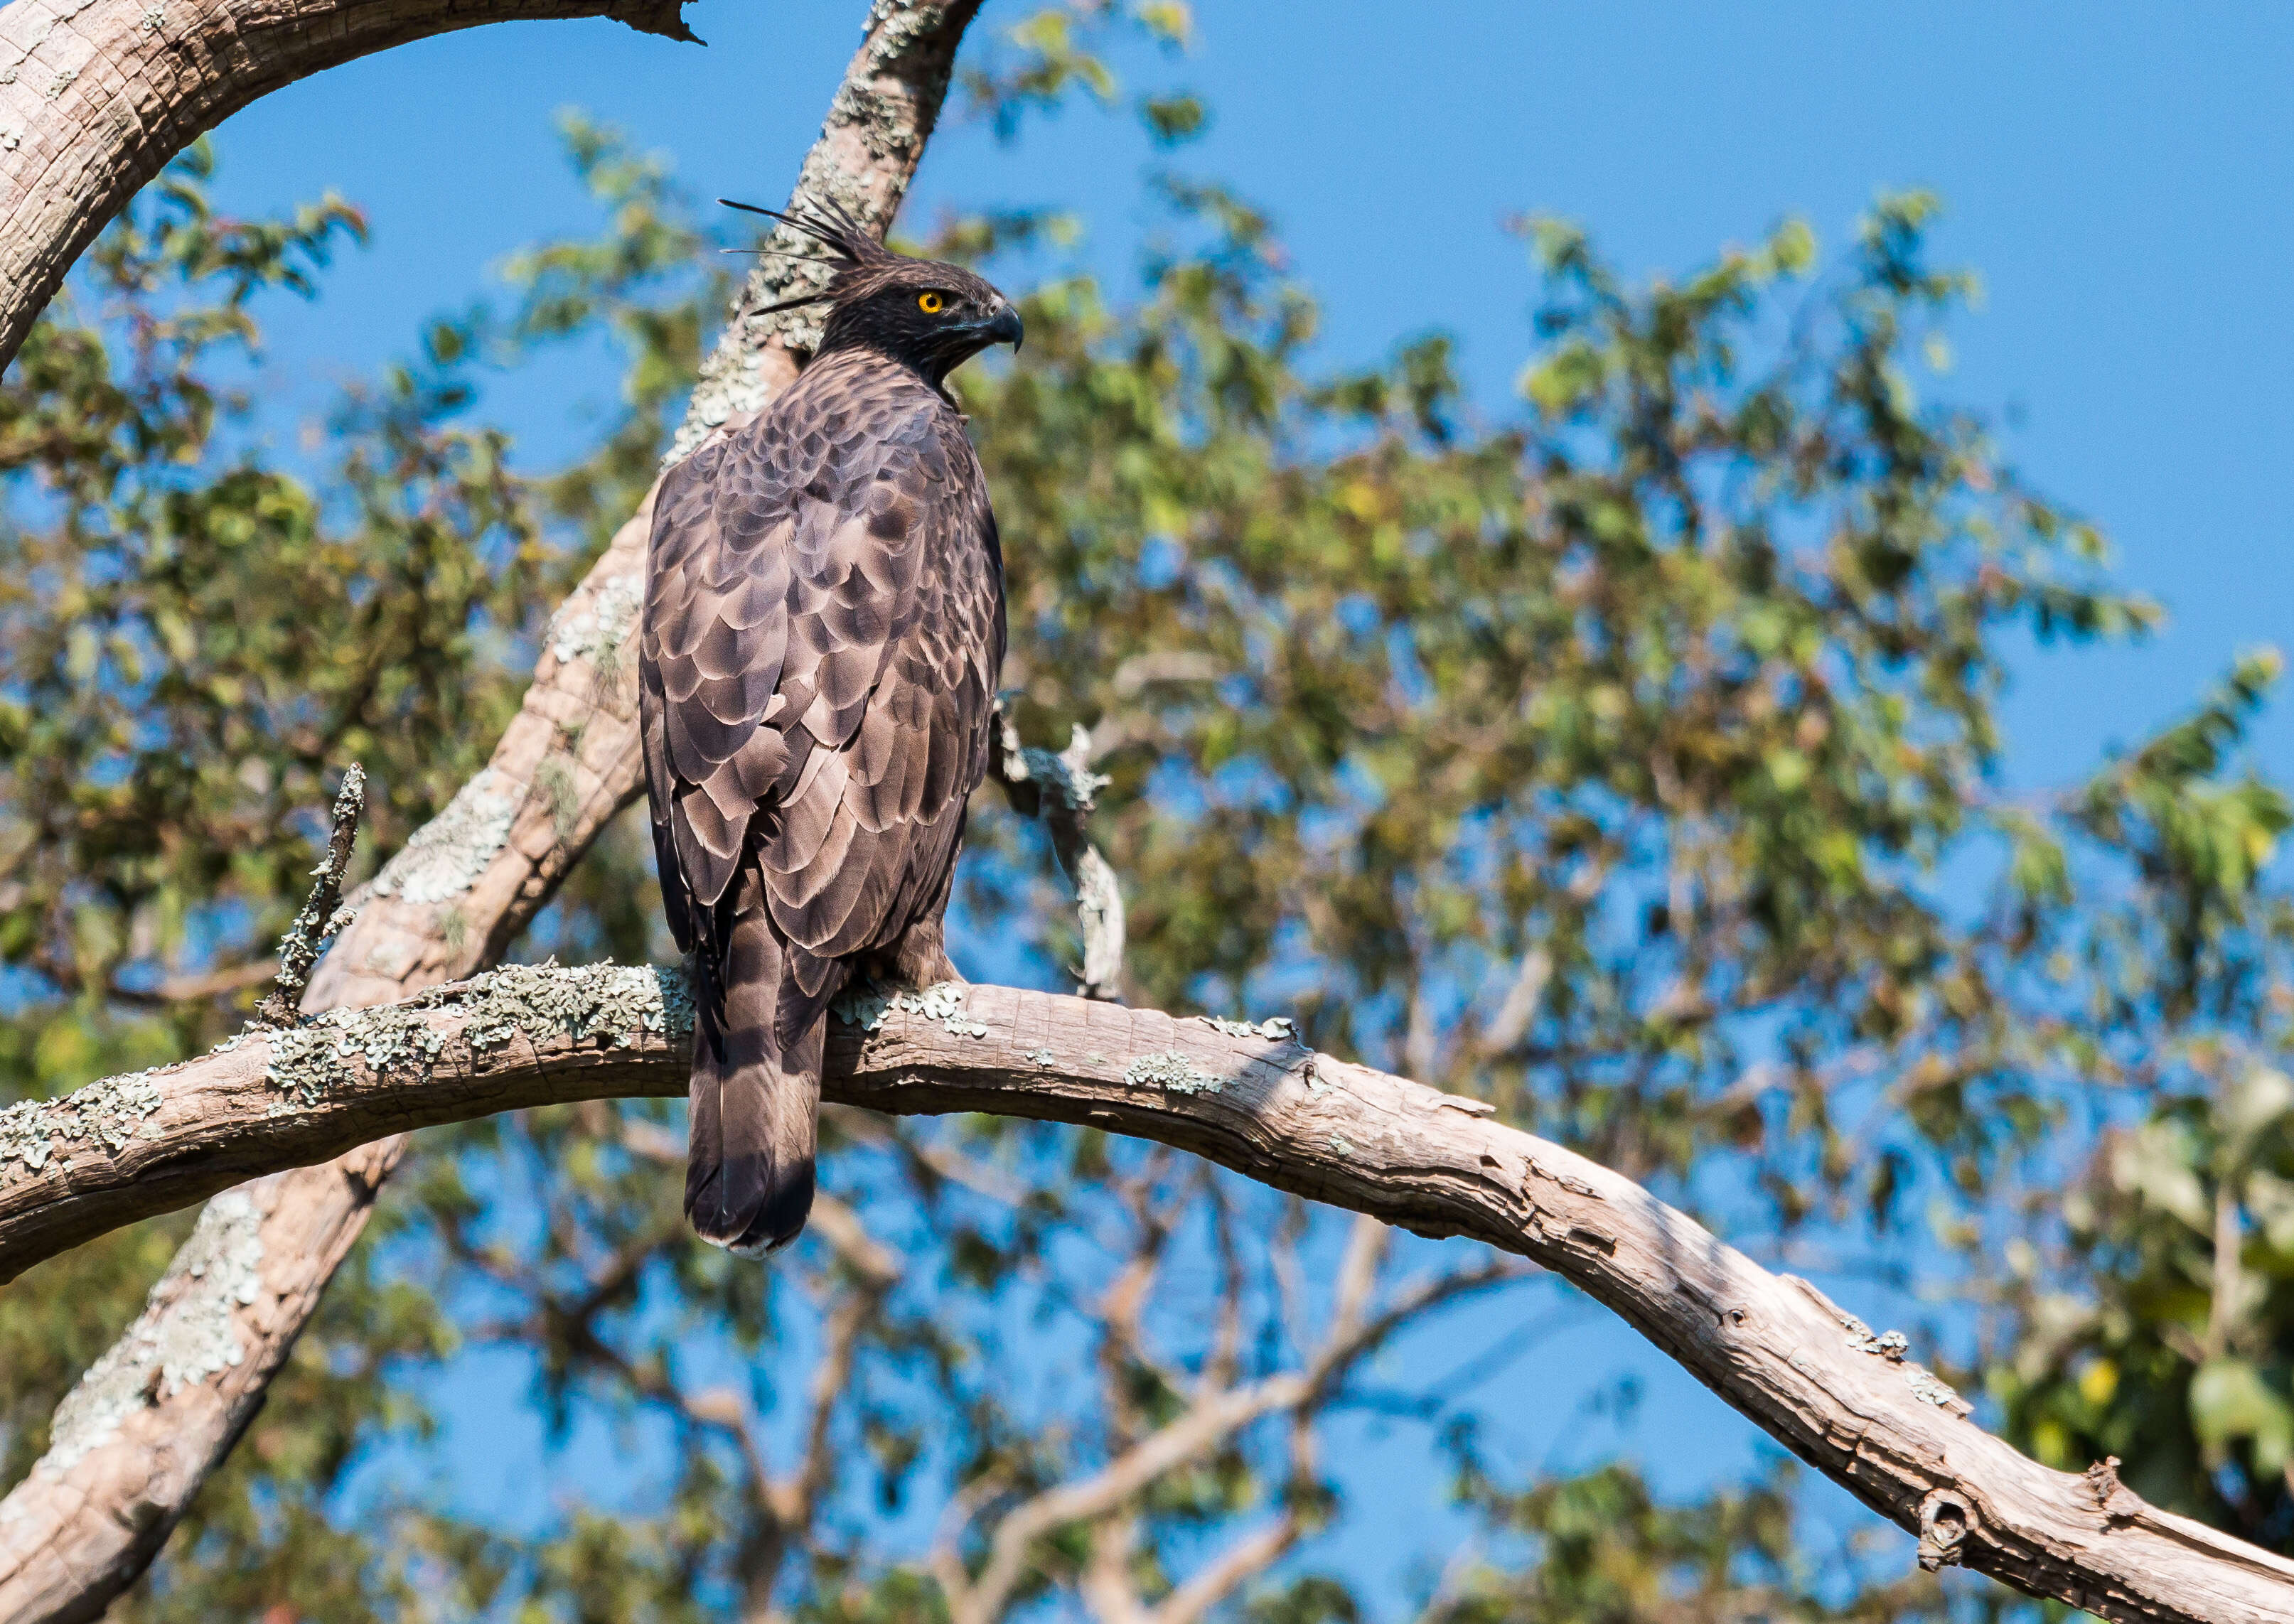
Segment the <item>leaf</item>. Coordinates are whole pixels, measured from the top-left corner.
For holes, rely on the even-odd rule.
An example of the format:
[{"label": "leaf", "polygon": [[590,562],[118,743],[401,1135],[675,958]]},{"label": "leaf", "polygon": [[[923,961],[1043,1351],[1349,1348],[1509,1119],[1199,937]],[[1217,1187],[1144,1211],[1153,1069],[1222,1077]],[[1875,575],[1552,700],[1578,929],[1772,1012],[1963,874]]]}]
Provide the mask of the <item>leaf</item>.
[{"label": "leaf", "polygon": [[2208,1360],[2193,1377],[2190,1392],[2190,1411],[2199,1439],[2212,1451],[2221,1452],[2238,1441],[2250,1441],[2257,1468],[2266,1474],[2276,1476],[2294,1456],[2294,1408],[2250,1362],[2235,1357]]},{"label": "leaf", "polygon": [[2112,1177],[2119,1188],[2177,1217],[2202,1235],[2212,1236],[2213,1208],[2193,1165],[2195,1150],[2188,1133],[2176,1123],[2152,1122],[2119,1139],[2111,1160]]}]

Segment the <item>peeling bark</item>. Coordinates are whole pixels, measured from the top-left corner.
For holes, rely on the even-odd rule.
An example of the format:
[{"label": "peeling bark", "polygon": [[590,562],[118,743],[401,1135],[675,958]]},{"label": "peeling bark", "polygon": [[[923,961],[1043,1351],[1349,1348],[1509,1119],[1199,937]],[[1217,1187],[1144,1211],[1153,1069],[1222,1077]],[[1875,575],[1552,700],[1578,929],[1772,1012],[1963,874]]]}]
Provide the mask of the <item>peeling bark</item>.
[{"label": "peeling bark", "polygon": [[[1610,1307],[1726,1401],[1911,1535],[1924,1566],[1958,1564],[2127,1624],[2259,1624],[2294,1617],[2294,1563],[2145,1503],[2104,1466],[2077,1476],[2041,1467],[1968,1420],[1968,1408],[1891,1333],[1877,1335],[1803,1279],[1772,1274],[1626,1179],[1563,1148],[1490,1120],[1486,1105],[1307,1051],[1281,1021],[1253,1027],[997,987],[950,987],[846,999],[831,1030],[824,1097],[891,1114],[983,1112],[1094,1126],[1183,1148],[1274,1187],[1429,1235],[1464,1236],[1543,1264]],[[250,1030],[229,1050],[145,1078],[153,1104],[117,1146],[100,1137],[76,1142],[71,1170],[0,1163],[0,1265],[12,1273],[56,1247],[246,1175],[395,1130],[549,1101],[684,1092],[689,1026],[675,971],[508,970],[399,1008],[343,1015],[302,1036]]]},{"label": "peeling bark", "polygon": [[692,41],[680,16],[686,0],[18,0],[0,10],[0,368],[4,369],[82,251],[138,190],[194,139],[264,93],[340,63],[431,35],[500,20],[612,17],[641,31]]}]

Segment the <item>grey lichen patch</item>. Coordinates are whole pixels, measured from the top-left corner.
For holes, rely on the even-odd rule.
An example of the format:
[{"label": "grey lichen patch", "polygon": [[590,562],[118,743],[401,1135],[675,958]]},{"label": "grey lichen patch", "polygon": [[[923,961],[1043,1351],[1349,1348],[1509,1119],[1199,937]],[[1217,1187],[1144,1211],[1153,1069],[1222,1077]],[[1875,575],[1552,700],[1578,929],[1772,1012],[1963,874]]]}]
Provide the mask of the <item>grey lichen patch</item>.
[{"label": "grey lichen patch", "polygon": [[1198,1068],[1185,1053],[1174,1050],[1138,1057],[1127,1067],[1123,1079],[1127,1085],[1142,1087],[1152,1086],[1184,1094],[1223,1092],[1224,1079]]},{"label": "grey lichen patch", "polygon": [[0,1110],[0,1184],[42,1172],[52,1158],[69,1158],[75,1146],[101,1147],[108,1153],[117,1153],[142,1131],[144,1121],[164,1103],[155,1071],[145,1071],[94,1082],[58,1100],[21,1101]]},{"label": "grey lichen patch", "polygon": [[831,1014],[839,1021],[871,1034],[881,1031],[886,1014],[895,1011],[914,1014],[939,1024],[952,1036],[983,1039],[990,1035],[990,1027],[970,1017],[966,1008],[969,987],[958,982],[939,983],[920,991],[888,987],[871,982],[855,985],[832,1003]]},{"label": "grey lichen patch", "polygon": [[476,881],[508,840],[518,803],[506,777],[490,767],[471,778],[440,813],[417,832],[374,879],[373,894],[399,897],[411,903],[437,903],[461,895]]},{"label": "grey lichen patch", "polygon": [[554,830],[560,842],[570,840],[579,824],[580,802],[574,764],[565,756],[554,755],[546,758],[537,767],[533,781],[534,788],[549,809]]},{"label": "grey lichen patch", "polygon": [[1257,1024],[1248,1022],[1199,1015],[1197,1020],[1226,1035],[1242,1038],[1261,1038],[1270,1041],[1296,1040],[1296,1025],[1289,1017],[1272,1017]]},{"label": "grey lichen patch", "polygon": [[361,1066],[376,1073],[410,1068],[425,1076],[447,1045],[448,1034],[433,1027],[411,1003],[367,1009],[328,1011],[303,1026],[280,1030],[271,1038],[266,1078],[283,1095],[275,1110],[315,1105],[329,1094],[358,1081]]},{"label": "grey lichen patch", "polygon": [[832,100],[828,120],[857,130],[870,155],[880,159],[907,154],[918,145],[916,130],[907,103],[866,85],[846,82]]},{"label": "grey lichen patch", "polygon": [[1941,1408],[1951,1406],[1959,1397],[1955,1388],[1916,1362],[1907,1361],[1905,1368],[1906,1380],[1915,1397],[1924,1402]]},{"label": "grey lichen patch", "polygon": [[633,571],[606,578],[586,601],[578,599],[566,605],[551,621],[547,634],[552,654],[561,663],[584,658],[602,670],[609,666],[618,669],[620,646],[632,627],[643,602],[643,579]]},{"label": "grey lichen patch", "polygon": [[263,1255],[259,1211],[248,1193],[232,1190],[210,1199],[191,1236],[153,1291],[138,1321],[86,1373],[54,1412],[50,1449],[36,1470],[59,1475],[111,1437],[124,1421],[140,1410],[240,1364],[245,1357],[234,1311],[258,1300]]},{"label": "grey lichen patch", "polygon": [[1865,1323],[1852,1315],[1842,1314],[1845,1344],[1852,1350],[1875,1355],[1902,1367],[1905,1378],[1916,1399],[1940,1408],[1953,1406],[1959,1399],[1956,1390],[1918,1362],[1908,1360],[1908,1338],[1899,1331],[1891,1329],[1875,1336]]},{"label": "grey lichen patch", "polygon": [[864,38],[873,40],[869,53],[871,65],[879,69],[892,69],[914,50],[916,40],[930,28],[937,26],[947,9],[945,0],[874,0],[864,26]]},{"label": "grey lichen patch", "polygon": [[1056,1064],[1058,1057],[1051,1049],[1045,1048],[1027,1052],[1022,1058],[1039,1067],[1049,1068]]},{"label": "grey lichen patch", "polygon": [[[475,1052],[497,1049],[522,1037],[535,1044],[561,1040],[630,1042],[642,1033],[674,1037],[691,1031],[693,1009],[684,976],[678,970],[606,964],[570,969],[555,966],[508,966],[392,1006],[329,1011],[297,1027],[272,1035],[267,1080],[281,1092],[281,1108],[314,1105],[333,1092],[354,1084],[366,1074],[407,1071],[426,1076],[456,1035]],[[459,1035],[441,1017],[462,1017]]]},{"label": "grey lichen patch", "polygon": [[1908,1339],[1902,1332],[1892,1330],[1875,1336],[1864,1322],[1851,1315],[1843,1317],[1846,1345],[1853,1350],[1879,1355],[1893,1361],[1901,1361],[1908,1347]]},{"label": "grey lichen patch", "polygon": [[417,940],[400,933],[385,936],[369,949],[364,962],[366,969],[377,975],[393,979],[399,979],[412,967],[419,954],[421,944]]},{"label": "grey lichen patch", "polygon": [[1333,1152],[1341,1157],[1350,1157],[1354,1152],[1354,1149],[1349,1141],[1342,1136],[1333,1135],[1329,1141]]}]

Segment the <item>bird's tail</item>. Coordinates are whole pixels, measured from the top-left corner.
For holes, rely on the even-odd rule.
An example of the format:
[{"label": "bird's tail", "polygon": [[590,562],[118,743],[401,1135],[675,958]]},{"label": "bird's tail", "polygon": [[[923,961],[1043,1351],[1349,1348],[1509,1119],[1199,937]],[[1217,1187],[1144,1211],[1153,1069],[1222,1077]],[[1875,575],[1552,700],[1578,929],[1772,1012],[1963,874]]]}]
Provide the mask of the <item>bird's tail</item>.
[{"label": "bird's tail", "polygon": [[690,1083],[689,1149],[684,1209],[703,1238],[750,1256],[787,1244],[802,1230],[814,1196],[818,1108],[825,1036],[825,1000],[804,999],[803,1017],[793,1026],[781,1019],[787,952],[762,905],[736,909],[715,987],[700,988]]}]

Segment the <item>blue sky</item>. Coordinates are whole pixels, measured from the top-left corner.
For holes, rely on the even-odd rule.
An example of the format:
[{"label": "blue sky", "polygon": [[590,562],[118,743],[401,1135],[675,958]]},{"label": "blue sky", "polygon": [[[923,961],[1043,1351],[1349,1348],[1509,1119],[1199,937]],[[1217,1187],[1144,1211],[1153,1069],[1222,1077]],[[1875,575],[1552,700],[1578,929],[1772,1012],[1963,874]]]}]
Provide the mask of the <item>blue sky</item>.
[{"label": "blue sky", "polygon": [[[1228,182],[1272,211],[1300,277],[1322,300],[1329,360],[1364,361],[1431,327],[1456,333],[1482,410],[1502,414],[1527,343],[1531,282],[1505,218],[1529,210],[1575,218],[1633,275],[1687,267],[1796,213],[1836,248],[1875,191],[1925,185],[1948,201],[1938,255],[1981,272],[1988,298],[1955,332],[1957,367],[1940,390],[2000,419],[2013,457],[2039,487],[2097,519],[2119,545],[2123,578],[2168,605],[2170,629],[2145,649],[2023,659],[2009,713],[2012,776],[2021,784],[2058,781],[2183,708],[2241,646],[2287,641],[2294,579],[2294,426],[2282,404],[2294,322],[2285,288],[2294,232],[2294,9],[2193,4],[2126,11],[2062,4],[1761,7],[1199,0],[1197,45],[1185,60],[1131,62],[1135,86],[1187,85],[1211,104],[1210,133],[1172,161]],[[698,0],[687,15],[711,48],[679,46],[603,22],[505,26],[420,44],[288,89],[234,118],[219,134],[226,203],[249,212],[337,188],[370,208],[376,237],[330,276],[322,303],[270,313],[275,358],[311,385],[405,353],[423,317],[465,303],[492,264],[525,242],[593,223],[550,133],[553,110],[576,105],[668,154],[692,191],[779,200],[856,38],[861,0]],[[931,150],[908,219],[983,206],[1057,205],[1084,216],[1092,259],[1119,275],[1143,224],[1140,178],[1159,158],[1127,121],[1072,110],[1003,146],[982,126],[951,120]],[[1644,1381],[1640,1437],[1670,1435],[1699,1463],[1675,1487],[1751,1458],[1749,1430],[1628,1334],[1607,1323],[1574,1329],[1507,1380],[1548,1396],[1532,1433],[1571,1431],[1566,1372],[1634,1367]],[[573,445],[611,378],[574,366],[543,370],[489,404],[541,452]],[[2294,731],[2280,706],[2259,735],[2271,766],[2294,772]],[[480,1425],[503,1392],[480,1379],[456,1408]],[[1031,7],[992,0],[980,28],[1006,27]]]},{"label": "blue sky", "polygon": [[[1194,53],[1134,77],[1200,89],[1214,110],[1210,133],[1178,161],[1230,181],[1273,211],[1301,276],[1322,299],[1330,357],[1361,361],[1429,326],[1455,332],[1485,407],[1502,411],[1527,338],[1528,279],[1503,219],[1525,209],[1578,219],[1631,272],[1681,268],[1796,213],[1836,247],[1875,189],[1928,185],[1948,199],[1940,253],[1981,271],[1989,297],[1956,333],[1953,397],[2000,415],[2019,462],[2046,489],[2101,520],[2120,546],[2125,576],[2171,606],[2171,630],[2145,651],[2033,663],[2012,707],[2017,778],[2054,779],[2176,710],[2241,645],[2284,639],[2294,524],[2294,422],[2278,401],[2294,332],[2284,286],[2294,255],[2294,12],[2196,4],[2138,12],[2062,5],[1735,8],[1202,0]],[[554,109],[578,104],[668,154],[696,192],[783,196],[858,31],[854,0],[697,0],[687,14],[712,45],[699,51],[602,22],[503,25],[407,47],[288,89],[238,117],[220,134],[227,199],[248,209],[338,187],[371,209],[377,233],[314,308],[273,314],[279,359],[314,377],[403,353],[421,317],[466,300],[484,271],[525,241],[590,223],[549,131]],[[1085,216],[1094,258],[1119,272],[1142,223],[1139,177],[1157,158],[1126,121],[1073,110],[1003,147],[980,125],[951,121],[931,149],[908,218],[981,205],[1056,204]],[[541,449],[575,431],[566,400],[525,393],[497,406]],[[2294,732],[2280,713],[2262,735],[2275,765],[2294,766]],[[1008,26],[1028,5],[992,0],[980,30]]]}]

